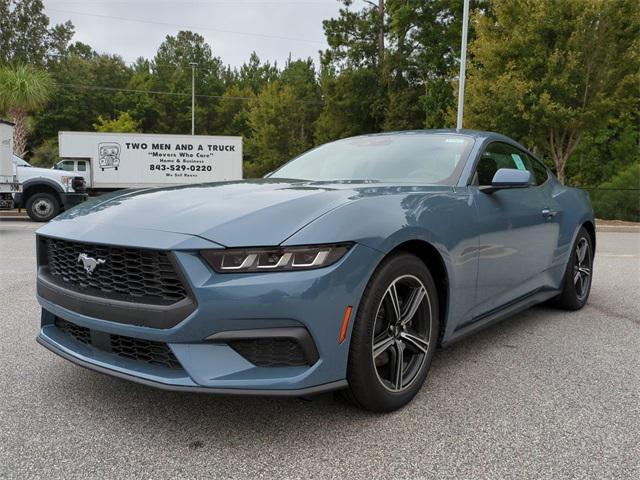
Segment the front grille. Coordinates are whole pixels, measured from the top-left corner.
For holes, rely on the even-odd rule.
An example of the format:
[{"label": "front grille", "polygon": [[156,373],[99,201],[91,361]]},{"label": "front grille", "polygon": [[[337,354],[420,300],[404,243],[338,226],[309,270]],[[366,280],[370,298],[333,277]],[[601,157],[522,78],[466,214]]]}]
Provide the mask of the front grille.
[{"label": "front grille", "polygon": [[235,340],[228,343],[234,350],[256,366],[265,367],[298,366],[305,365],[309,363],[305,357],[304,353],[298,342],[292,339],[286,338],[259,338],[257,339]]},{"label": "front grille", "polygon": [[158,342],[93,331],[85,327],[80,326],[62,319],[56,317],[54,325],[78,342],[88,345],[105,352],[112,353],[125,358],[167,368],[174,369],[182,368],[180,364],[166,343]]},{"label": "front grille", "polygon": [[[166,252],[161,251],[86,244],[43,237],[42,241],[50,275],[57,281],[66,287],[90,295],[140,303],[164,305],[172,304],[187,297],[187,292]],[[81,257],[82,253],[94,260],[105,260],[96,265],[91,275],[86,272]]]},{"label": "front grille", "polygon": [[77,192],[85,192],[86,188],[86,182],[84,178],[82,177],[73,177],[72,182],[72,188]]}]

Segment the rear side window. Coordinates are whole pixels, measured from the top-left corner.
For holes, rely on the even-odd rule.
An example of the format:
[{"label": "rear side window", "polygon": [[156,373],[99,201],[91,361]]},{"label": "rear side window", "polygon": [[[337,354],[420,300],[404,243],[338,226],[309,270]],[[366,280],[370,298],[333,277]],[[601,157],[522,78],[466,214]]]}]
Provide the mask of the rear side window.
[{"label": "rear side window", "polygon": [[491,185],[493,177],[497,171],[502,168],[526,170],[531,173],[533,185],[541,185],[547,178],[547,173],[545,168],[534,159],[520,150],[508,144],[495,142],[491,144],[487,147],[479,160],[473,180],[473,184],[482,186]]},{"label": "rear side window", "polygon": [[546,168],[539,161],[532,157],[528,155],[528,157],[535,179],[536,185],[541,185],[547,181],[548,177],[548,172]]},{"label": "rear side window", "polygon": [[77,166],[78,171],[86,171],[86,163],[84,162],[79,162],[78,161]]}]

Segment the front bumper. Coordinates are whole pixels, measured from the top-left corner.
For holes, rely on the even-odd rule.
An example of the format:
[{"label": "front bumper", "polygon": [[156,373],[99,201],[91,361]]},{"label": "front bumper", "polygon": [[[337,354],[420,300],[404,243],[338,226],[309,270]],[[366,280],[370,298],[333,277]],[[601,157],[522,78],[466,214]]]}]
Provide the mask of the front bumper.
[{"label": "front bumper", "polygon": [[75,192],[71,193],[64,193],[60,194],[60,195],[64,210],[67,210],[87,200],[89,194],[85,193],[80,193]]},{"label": "front bumper", "polygon": [[[38,299],[43,309],[39,343],[61,356],[78,364],[101,372],[153,386],[174,390],[204,391],[212,393],[279,395],[301,396],[345,387],[350,332],[362,292],[380,256],[378,251],[356,244],[347,255],[336,264],[323,269],[294,272],[275,272],[256,274],[216,274],[194,250],[173,250],[176,260],[182,271],[197,306],[185,319],[170,328],[158,328],[122,323],[120,318],[97,318],[87,314],[85,309],[72,307],[65,308],[39,295]],[[251,331],[274,331],[279,329],[306,330],[317,352],[313,362],[304,365],[286,366],[257,366],[223,341],[231,335]],[[166,344],[177,359],[181,368],[169,369],[122,357],[78,342],[62,331],[55,325],[56,317],[85,328],[112,335],[128,337]],[[346,341],[338,342],[346,306],[353,306],[353,310]]]},{"label": "front bumper", "polygon": [[38,343],[63,358],[82,367],[101,373],[159,389],[195,393],[220,394],[250,396],[292,396],[297,397],[314,395],[341,389],[347,386],[346,379],[312,387],[297,389],[244,389],[238,388],[234,389],[205,387],[200,386],[192,382],[185,384],[156,381],[101,365],[93,361],[85,360],[76,353],[71,353],[50,342],[47,337],[40,334],[37,338]]}]

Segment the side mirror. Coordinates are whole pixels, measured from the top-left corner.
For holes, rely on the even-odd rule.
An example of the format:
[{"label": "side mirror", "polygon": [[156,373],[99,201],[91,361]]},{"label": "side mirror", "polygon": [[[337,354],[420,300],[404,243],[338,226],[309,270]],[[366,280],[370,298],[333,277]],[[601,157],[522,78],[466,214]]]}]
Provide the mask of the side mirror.
[{"label": "side mirror", "polygon": [[482,186],[478,189],[484,193],[490,194],[503,189],[525,188],[531,186],[532,177],[529,171],[525,170],[501,168],[494,175],[491,186]]}]

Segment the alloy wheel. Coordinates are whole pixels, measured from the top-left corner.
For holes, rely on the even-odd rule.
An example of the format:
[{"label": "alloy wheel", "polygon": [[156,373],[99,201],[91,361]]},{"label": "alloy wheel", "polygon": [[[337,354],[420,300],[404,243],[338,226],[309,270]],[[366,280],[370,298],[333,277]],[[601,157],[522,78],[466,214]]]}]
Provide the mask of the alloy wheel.
[{"label": "alloy wheel", "polygon": [[381,300],[377,310],[372,337],[372,359],[378,380],[388,391],[401,392],[408,388],[418,375],[425,363],[431,339],[432,321],[431,304],[427,290],[422,282],[414,275],[403,275],[391,282]]},{"label": "alloy wheel", "polygon": [[589,291],[591,280],[592,267],[591,262],[592,258],[590,250],[589,244],[586,238],[582,237],[577,243],[575,253],[575,259],[573,275],[573,281],[577,297],[581,300],[585,298]]}]

